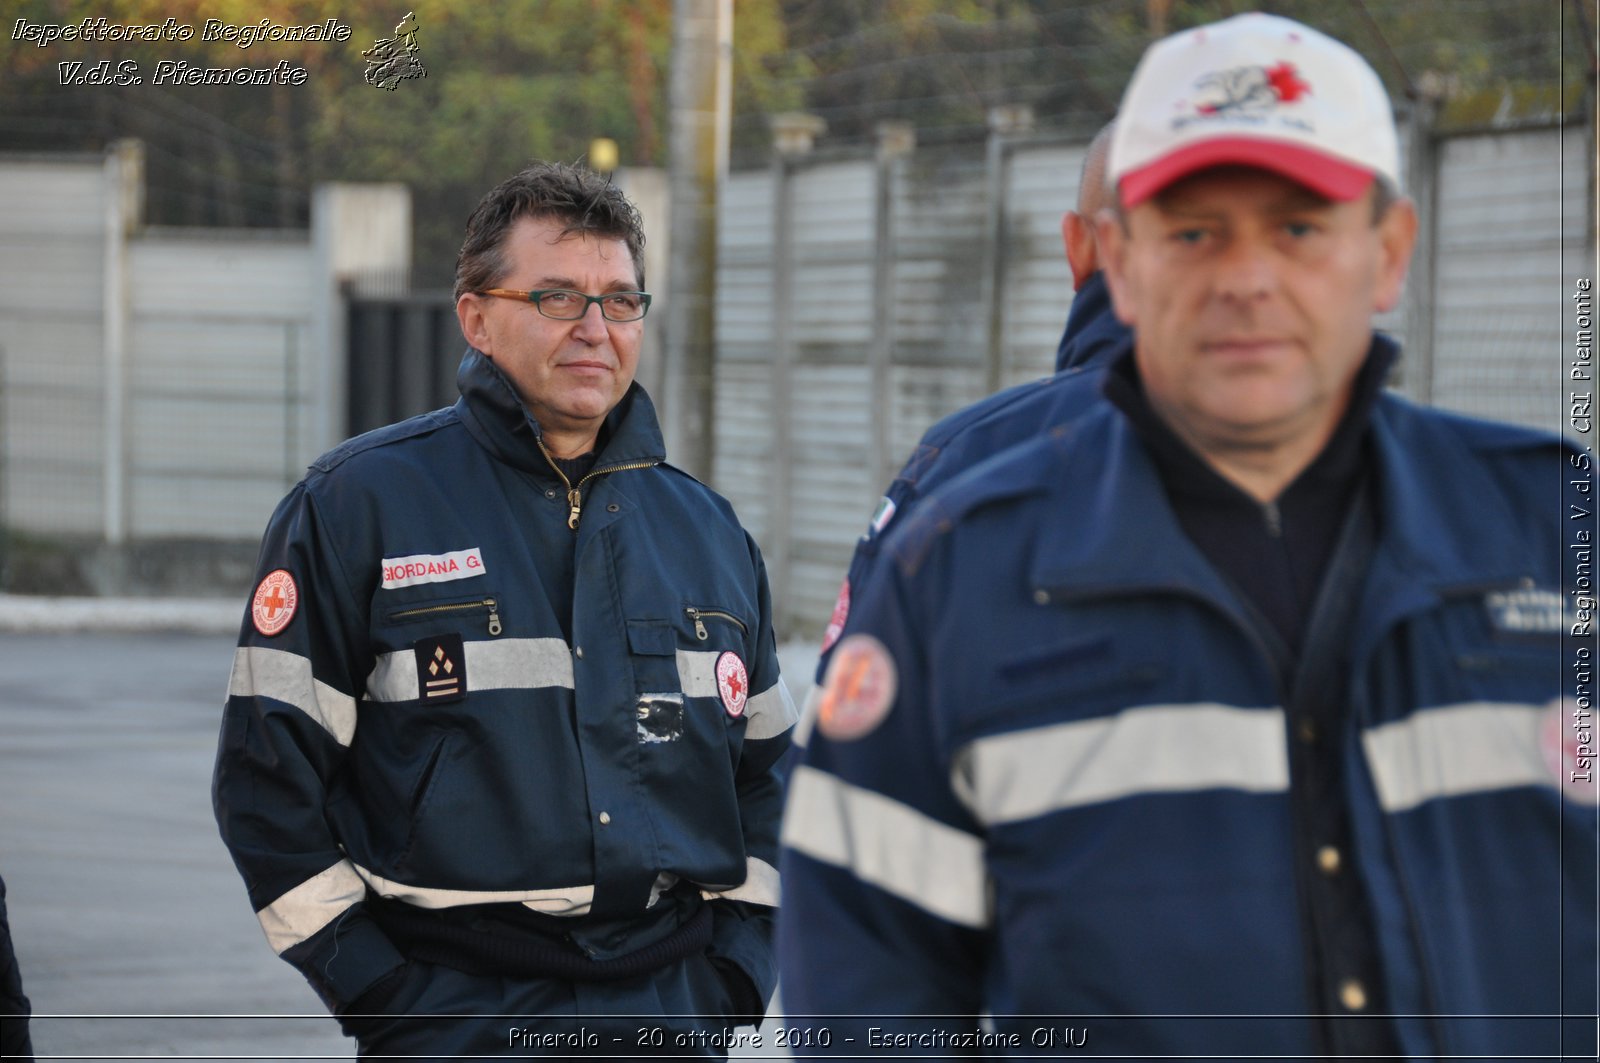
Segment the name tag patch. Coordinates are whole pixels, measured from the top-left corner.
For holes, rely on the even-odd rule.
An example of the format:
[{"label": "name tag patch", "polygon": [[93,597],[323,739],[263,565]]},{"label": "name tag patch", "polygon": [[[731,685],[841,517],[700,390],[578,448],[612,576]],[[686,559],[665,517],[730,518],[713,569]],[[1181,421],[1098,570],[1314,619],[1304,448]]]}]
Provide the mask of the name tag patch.
[{"label": "name tag patch", "polygon": [[457,701],[465,698],[466,674],[463,640],[459,634],[443,634],[422,639],[413,644],[418,672],[419,701],[423,703],[441,703]]},{"label": "name tag patch", "polygon": [[1561,631],[1563,626],[1563,596],[1556,591],[1538,588],[1527,588],[1486,594],[1484,601],[1491,623],[1497,631],[1509,634],[1549,634]]},{"label": "name tag patch", "polygon": [[395,589],[421,584],[451,581],[484,575],[486,571],[480,549],[474,547],[463,550],[440,554],[422,554],[382,559],[382,588]]}]

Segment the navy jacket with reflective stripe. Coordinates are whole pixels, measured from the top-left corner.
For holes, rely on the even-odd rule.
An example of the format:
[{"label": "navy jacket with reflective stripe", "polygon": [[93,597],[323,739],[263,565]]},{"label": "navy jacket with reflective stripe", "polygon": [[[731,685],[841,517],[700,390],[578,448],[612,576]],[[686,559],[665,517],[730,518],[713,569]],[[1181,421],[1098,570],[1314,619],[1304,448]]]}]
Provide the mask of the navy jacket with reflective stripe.
[{"label": "navy jacket with reflective stripe", "polygon": [[[217,817],[273,948],[297,966],[335,1008],[347,1005],[402,959],[360,904],[368,889],[431,910],[492,903],[558,916],[590,957],[608,959],[651,944],[688,916],[659,897],[675,885],[716,898],[713,952],[739,964],[766,998],[775,978],[769,940],[782,783],[777,769],[795,714],[779,675],[765,574],[759,552],[723,498],[662,460],[662,438],[648,397],[635,385],[610,418],[596,471],[631,464],[584,484],[580,527],[569,530],[567,495],[538,447],[538,429],[496,367],[470,350],[460,368],[461,399],[452,406],[351,440],[316,462],[271,518],[257,576],[286,569],[299,595],[289,626],[268,638],[246,617],[234,666],[213,787]],[[555,600],[545,586],[558,564],[570,567],[572,600]]]},{"label": "navy jacket with reflective stripe", "polygon": [[[1317,1054],[1289,799],[1289,730],[1273,668],[1231,592],[1181,531],[1141,441],[1110,404],[1084,401],[1076,417],[948,482],[889,533],[854,602],[844,634],[878,638],[897,667],[898,690],[886,718],[865,737],[835,741],[816,725],[790,786],[782,869],[787,897],[779,933],[786,1014],[951,1016],[870,1024],[890,1029],[971,1031],[985,1013],[1023,1040],[1039,1025],[1006,1015],[1078,1016],[1094,1053],[1173,1057]],[[1426,410],[1385,394],[1372,413],[1379,529],[1350,644],[1349,798],[1363,887],[1372,901],[1389,1006],[1408,1052],[1495,1057],[1594,1051],[1597,826],[1592,768],[1594,482],[1588,456],[1540,433]]]}]

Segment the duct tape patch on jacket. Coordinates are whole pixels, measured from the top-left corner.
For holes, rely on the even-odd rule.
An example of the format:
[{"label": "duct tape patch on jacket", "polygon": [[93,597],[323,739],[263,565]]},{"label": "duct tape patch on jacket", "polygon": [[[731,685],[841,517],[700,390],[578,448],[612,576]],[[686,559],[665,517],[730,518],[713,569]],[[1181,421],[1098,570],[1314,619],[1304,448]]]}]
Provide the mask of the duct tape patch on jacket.
[{"label": "duct tape patch on jacket", "polygon": [[685,712],[683,694],[679,692],[641,693],[636,705],[636,726],[638,740],[644,744],[655,744],[678,741],[683,735]]},{"label": "duct tape patch on jacket", "polygon": [[260,634],[267,637],[276,636],[288,626],[296,611],[298,600],[298,591],[292,575],[285,569],[276,569],[262,578],[252,598],[251,609],[252,623]]},{"label": "duct tape patch on jacket", "polygon": [[423,703],[443,703],[461,700],[466,694],[466,669],[463,641],[460,635],[454,633],[431,636],[417,641],[414,646],[418,675],[419,701]]}]

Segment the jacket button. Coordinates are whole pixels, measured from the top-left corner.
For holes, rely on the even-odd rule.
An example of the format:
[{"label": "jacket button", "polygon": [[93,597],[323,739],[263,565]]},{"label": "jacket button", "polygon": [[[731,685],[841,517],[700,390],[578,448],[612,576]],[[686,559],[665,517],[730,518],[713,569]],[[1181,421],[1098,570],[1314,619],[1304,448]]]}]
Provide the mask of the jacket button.
[{"label": "jacket button", "polygon": [[553,488],[551,489],[547,489],[544,494],[547,499],[554,499],[556,496],[556,492]]},{"label": "jacket button", "polygon": [[1315,722],[1308,718],[1301,717],[1296,725],[1296,736],[1301,743],[1307,745],[1313,745],[1319,740],[1319,733]]},{"label": "jacket button", "polygon": [[598,820],[603,825],[607,825],[611,822],[611,818],[608,812],[603,811],[599,813]]},{"label": "jacket button", "polygon": [[581,646],[574,647],[574,655],[581,660],[585,656]]},{"label": "jacket button", "polygon": [[615,513],[620,510],[620,505],[616,503],[611,503],[606,506],[608,512]]},{"label": "jacket button", "polygon": [[1331,845],[1324,845],[1317,850],[1316,857],[1317,865],[1322,872],[1330,876],[1337,874],[1340,870],[1342,865],[1342,857],[1339,849]]},{"label": "jacket button", "polygon": [[1042,606],[1050,604],[1050,595],[1048,591],[1041,589],[1036,589],[1033,594],[1033,599],[1035,603]]},{"label": "jacket button", "polygon": [[1358,1012],[1365,1010],[1368,1004],[1367,994],[1363,985],[1358,979],[1346,979],[1339,984],[1339,998],[1342,1005],[1349,1011]]}]

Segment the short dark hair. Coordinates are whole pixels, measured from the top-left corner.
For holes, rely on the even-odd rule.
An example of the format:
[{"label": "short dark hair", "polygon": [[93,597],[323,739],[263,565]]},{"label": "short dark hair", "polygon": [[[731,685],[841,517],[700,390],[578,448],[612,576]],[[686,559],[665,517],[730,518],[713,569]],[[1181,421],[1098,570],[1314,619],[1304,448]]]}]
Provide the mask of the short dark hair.
[{"label": "short dark hair", "polygon": [[468,220],[465,238],[458,255],[454,289],[455,297],[493,287],[506,270],[504,247],[507,232],[522,218],[555,220],[563,225],[563,235],[587,235],[624,241],[630,253],[641,289],[644,285],[645,275],[643,251],[645,240],[640,214],[619,188],[606,177],[582,166],[539,161],[514,175],[484,195]]}]

